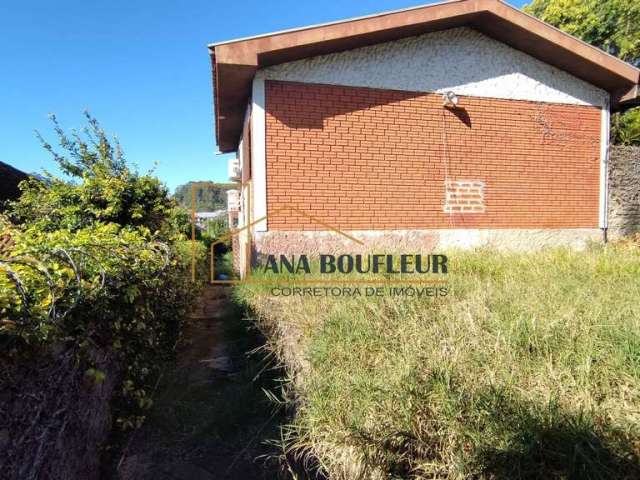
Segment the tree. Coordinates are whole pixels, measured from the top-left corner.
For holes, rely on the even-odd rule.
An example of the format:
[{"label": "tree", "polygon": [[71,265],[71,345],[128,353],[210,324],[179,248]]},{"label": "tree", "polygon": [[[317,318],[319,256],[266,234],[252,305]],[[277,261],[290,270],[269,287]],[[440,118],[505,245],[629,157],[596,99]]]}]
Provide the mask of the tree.
[{"label": "tree", "polygon": [[[524,11],[619,58],[636,66],[640,66],[640,3],[636,0],[534,0],[524,7]],[[627,144],[640,144],[640,110],[636,108],[621,114],[615,114],[612,120],[612,139],[614,143]]]},{"label": "tree", "polygon": [[72,182],[47,174],[44,180],[34,178],[21,183],[22,194],[18,201],[13,203],[12,219],[17,223],[36,226],[44,231],[55,231],[60,229],[77,230],[99,223],[147,229],[150,233],[161,236],[174,233],[175,225],[171,225],[177,205],[169,196],[167,188],[155,177],[149,174],[142,175],[128,168],[123,152],[117,140],[110,140],[95,118],[85,113],[89,125],[80,132],[73,131],[69,134],[65,133],[53,115],[52,119],[61,153],[38,134],[43,147],[53,155],[61,170]]},{"label": "tree", "polygon": [[[213,211],[222,209],[226,209],[227,200],[226,193],[229,189],[237,188],[237,185],[229,183],[203,182],[196,182],[195,194],[196,208],[196,212],[209,211]],[[189,182],[178,186],[175,191],[174,197],[178,203],[190,211],[191,207],[191,187],[193,182]]]}]

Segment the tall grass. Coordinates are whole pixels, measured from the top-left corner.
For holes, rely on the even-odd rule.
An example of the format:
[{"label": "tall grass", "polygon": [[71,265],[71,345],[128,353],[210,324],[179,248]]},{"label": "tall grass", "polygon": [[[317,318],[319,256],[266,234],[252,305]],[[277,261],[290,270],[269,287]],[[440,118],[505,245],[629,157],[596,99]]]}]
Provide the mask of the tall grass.
[{"label": "tall grass", "polygon": [[287,450],[312,458],[331,479],[383,478],[586,478],[640,478],[640,249],[631,245],[595,247],[583,252],[560,249],[534,253],[450,252],[449,296],[441,298],[355,297],[327,298],[273,297],[267,286],[240,286],[236,294],[254,310],[257,320],[270,331],[273,348],[290,369],[298,401],[295,419],[284,436]]}]

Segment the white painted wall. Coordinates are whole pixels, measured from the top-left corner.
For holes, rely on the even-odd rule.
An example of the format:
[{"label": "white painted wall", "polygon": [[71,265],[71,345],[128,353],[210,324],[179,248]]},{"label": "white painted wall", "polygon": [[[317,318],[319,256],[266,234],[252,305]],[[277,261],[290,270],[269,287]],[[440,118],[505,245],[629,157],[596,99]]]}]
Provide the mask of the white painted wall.
[{"label": "white painted wall", "polygon": [[607,214],[608,210],[608,168],[610,137],[610,109],[608,100],[601,110],[601,128],[600,171],[600,190],[599,205],[600,209],[599,216],[599,225],[602,230],[608,228],[608,218]]},{"label": "white painted wall", "polygon": [[[264,75],[259,71],[254,78],[252,88],[252,98],[251,131],[252,138],[251,147],[251,174],[253,198],[253,211],[252,220],[255,221],[267,215],[266,168],[266,147],[265,88]],[[257,223],[253,229],[259,232],[267,230],[267,219]]]},{"label": "white painted wall", "polygon": [[[249,183],[239,183],[238,186],[240,211],[238,213],[238,220],[237,229],[241,229],[249,223],[252,216],[249,210],[251,204],[249,196],[251,195]],[[238,257],[238,267],[241,278],[244,278],[247,272],[247,252],[250,247],[251,239],[248,230],[244,229],[237,234],[238,244],[238,252],[234,252]],[[245,167],[244,148],[244,143],[249,140],[242,136],[238,146],[238,157],[241,168]],[[249,120],[251,112],[251,105],[248,105],[245,114],[243,126],[243,133],[245,130],[244,128]]]},{"label": "white painted wall", "polygon": [[586,105],[604,106],[608,96],[606,92],[556,68],[467,27],[462,27],[369,46],[343,52],[319,56],[269,67],[263,70],[266,79],[427,92],[442,92],[451,90],[460,95]]}]

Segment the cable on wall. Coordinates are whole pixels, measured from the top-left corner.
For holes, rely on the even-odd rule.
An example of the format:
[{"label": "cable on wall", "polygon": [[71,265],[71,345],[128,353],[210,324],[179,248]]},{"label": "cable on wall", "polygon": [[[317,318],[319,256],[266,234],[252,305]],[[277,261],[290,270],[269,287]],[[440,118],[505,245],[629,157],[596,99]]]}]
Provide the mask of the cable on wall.
[{"label": "cable on wall", "polygon": [[[446,200],[448,187],[450,178],[449,175],[449,164],[447,139],[446,116],[446,102],[442,108],[442,123],[441,134],[443,149],[443,158],[444,176],[445,202]],[[454,212],[449,214],[449,222],[450,228],[455,229],[455,223]],[[456,103],[457,105],[457,98]]]}]

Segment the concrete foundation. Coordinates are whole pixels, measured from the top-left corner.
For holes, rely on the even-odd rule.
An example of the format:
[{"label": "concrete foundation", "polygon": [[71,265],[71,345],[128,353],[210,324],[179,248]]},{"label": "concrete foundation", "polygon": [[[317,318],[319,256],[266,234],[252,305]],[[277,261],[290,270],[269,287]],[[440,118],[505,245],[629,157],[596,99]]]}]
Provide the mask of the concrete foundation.
[{"label": "concrete foundation", "polygon": [[337,233],[329,231],[299,231],[295,232],[279,231],[255,232],[253,240],[254,251],[256,255],[273,254],[304,254],[311,256],[321,253],[327,254],[385,252],[437,252],[455,248],[468,249],[488,247],[504,250],[521,251],[534,250],[549,247],[566,246],[576,249],[583,249],[591,242],[598,242],[603,239],[600,229],[433,229],[428,230],[360,231],[345,232],[364,243],[359,244]]}]

